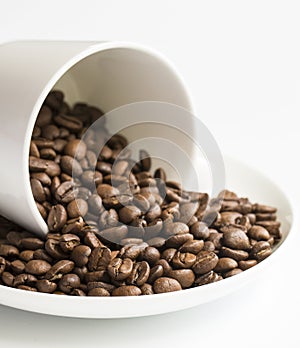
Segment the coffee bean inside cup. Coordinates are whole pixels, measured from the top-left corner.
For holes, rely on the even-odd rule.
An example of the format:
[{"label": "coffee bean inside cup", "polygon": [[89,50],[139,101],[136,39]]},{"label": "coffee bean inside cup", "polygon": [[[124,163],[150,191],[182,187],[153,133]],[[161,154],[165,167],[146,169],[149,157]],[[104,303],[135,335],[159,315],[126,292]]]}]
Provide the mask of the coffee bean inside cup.
[{"label": "coffee bean inside cup", "polygon": [[[134,296],[149,295],[203,286],[246,271],[268,257],[282,238],[280,224],[276,216],[276,208],[258,203],[251,203],[249,199],[240,197],[235,193],[225,189],[218,197],[209,198],[207,194],[185,190],[180,183],[168,179],[168,175],[163,168],[152,168],[151,156],[146,149],[140,149],[140,157],[136,160],[127,148],[128,140],[120,134],[110,134],[105,125],[97,132],[90,131],[85,137],[87,129],[103,116],[103,110],[80,101],[72,106],[65,102],[63,91],[52,91],[47,97],[38,115],[33,132],[29,152],[29,169],[32,192],[39,212],[47,224],[49,231],[44,240],[0,216],[0,285],[17,288],[21,290],[73,296]],[[97,143],[102,145],[101,151],[97,153]]]}]

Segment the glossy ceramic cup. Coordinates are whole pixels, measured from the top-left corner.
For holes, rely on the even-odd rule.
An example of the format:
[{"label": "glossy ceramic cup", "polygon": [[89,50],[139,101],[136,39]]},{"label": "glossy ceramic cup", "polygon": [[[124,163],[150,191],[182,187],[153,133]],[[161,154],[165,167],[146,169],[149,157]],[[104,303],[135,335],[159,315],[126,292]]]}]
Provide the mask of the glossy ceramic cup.
[{"label": "glossy ceramic cup", "polygon": [[40,41],[25,41],[5,44],[0,47],[0,125],[1,129],[0,146],[0,208],[1,214],[30,230],[41,235],[47,233],[47,226],[39,213],[34,201],[30,185],[28,164],[29,148],[32,131],[40,108],[47,94],[54,88],[62,89],[67,97],[67,102],[73,103],[80,100],[102,108],[106,112],[130,103],[142,101],[161,101],[177,105],[193,112],[190,98],[182,79],[169,61],[159,53],[136,44],[120,42],[72,42]]}]

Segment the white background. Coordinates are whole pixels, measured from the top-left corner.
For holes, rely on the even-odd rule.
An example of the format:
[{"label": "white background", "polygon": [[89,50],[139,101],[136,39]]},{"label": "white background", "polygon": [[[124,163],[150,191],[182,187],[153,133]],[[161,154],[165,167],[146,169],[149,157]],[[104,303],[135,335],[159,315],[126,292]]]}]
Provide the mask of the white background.
[{"label": "white background", "polygon": [[[300,145],[300,3],[296,1],[173,1],[160,0],[141,1],[8,1],[0,0],[0,43],[20,39],[122,40],[139,42],[156,48],[173,61],[184,78],[193,96],[198,114],[214,135],[223,151],[244,160],[265,172],[281,185],[293,199],[295,211],[299,210],[300,180],[299,152]],[[0,306],[0,347],[22,347],[121,347],[204,346],[215,347],[300,347],[299,322],[300,308],[299,263],[298,259],[300,242],[296,225],[296,231],[290,242],[289,250],[282,262],[261,277],[260,281],[218,301],[178,313],[146,318],[123,320],[85,320],[56,318],[23,312]]]}]

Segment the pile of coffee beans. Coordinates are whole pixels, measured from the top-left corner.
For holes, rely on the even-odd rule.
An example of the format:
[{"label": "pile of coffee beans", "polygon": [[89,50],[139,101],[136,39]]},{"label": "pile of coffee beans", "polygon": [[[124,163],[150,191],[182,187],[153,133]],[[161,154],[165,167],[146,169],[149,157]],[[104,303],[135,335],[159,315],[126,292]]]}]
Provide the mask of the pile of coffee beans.
[{"label": "pile of coffee beans", "polygon": [[[253,204],[246,198],[240,198],[235,193],[225,190],[218,197],[211,199],[204,193],[185,191],[178,182],[169,181],[163,169],[159,168],[151,173],[151,158],[145,150],[141,150],[139,161],[133,161],[130,151],[126,151],[127,141],[122,135],[117,134],[110,136],[105,127],[89,133],[88,137],[82,138],[89,126],[104,114],[101,110],[83,103],[76,103],[72,109],[65,101],[62,91],[53,91],[47,97],[41,109],[34,128],[30,149],[29,167],[32,192],[39,211],[49,227],[49,232],[44,240],[5,219],[0,217],[0,284],[20,289],[55,294],[64,294],[76,296],[131,296],[157,294],[195,287],[218,281],[245,271],[270,255],[274,245],[281,240],[280,224],[277,220],[275,208],[260,204]],[[100,154],[96,152],[100,141],[103,145]]]}]

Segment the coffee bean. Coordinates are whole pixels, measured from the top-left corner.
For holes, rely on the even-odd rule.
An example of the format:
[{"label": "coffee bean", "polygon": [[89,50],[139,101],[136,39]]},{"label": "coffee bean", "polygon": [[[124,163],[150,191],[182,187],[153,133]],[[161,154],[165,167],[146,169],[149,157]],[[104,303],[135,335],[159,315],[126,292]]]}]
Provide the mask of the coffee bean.
[{"label": "coffee bean", "polygon": [[98,247],[94,249],[93,250],[89,258],[88,267],[89,271],[93,271],[100,270],[108,268],[107,267],[110,263],[112,259],[111,254],[111,250],[106,247]]},{"label": "coffee bean", "polygon": [[141,258],[146,261],[152,266],[153,265],[159,260],[160,256],[160,252],[155,248],[151,246],[148,246],[143,250],[141,254]]},{"label": "coffee bean", "polygon": [[174,236],[170,237],[166,240],[166,246],[169,247],[178,248],[182,246],[184,244],[188,242],[192,241],[193,237],[190,233],[187,233],[183,234],[178,234]]},{"label": "coffee bean", "polygon": [[67,253],[68,252],[72,252],[76,246],[78,246],[80,243],[80,239],[77,235],[73,234],[65,234],[60,237],[59,244],[62,250]]},{"label": "coffee bean", "polygon": [[223,234],[222,243],[223,241],[224,246],[234,249],[244,250],[248,250],[250,247],[249,239],[244,231],[234,228],[233,229],[228,231]]},{"label": "coffee bean", "polygon": [[113,279],[118,280],[123,280],[127,278],[130,274],[132,271],[133,267],[133,263],[131,259],[127,258],[123,259],[123,260],[119,258],[114,258],[110,263],[107,268],[109,274]]},{"label": "coffee bean", "polygon": [[256,213],[276,213],[277,209],[273,207],[265,205],[259,204],[254,204],[253,207],[253,211]]},{"label": "coffee bean", "polygon": [[88,293],[88,296],[110,296],[110,294],[106,289],[102,288],[98,287],[100,288],[95,288],[91,289]]},{"label": "coffee bean", "polygon": [[178,281],[180,284],[182,288],[187,288],[191,287],[195,280],[195,276],[194,272],[190,269],[178,269],[176,270],[169,270],[171,271],[167,272],[167,276],[172,278]]},{"label": "coffee bean", "polygon": [[56,124],[69,130],[73,132],[77,132],[81,130],[83,126],[82,121],[77,118],[76,117],[67,115],[60,114],[56,116],[55,115],[53,119]]},{"label": "coffee bean", "polygon": [[37,280],[36,285],[38,291],[46,293],[53,293],[57,288],[57,284],[55,282],[51,282],[51,281],[44,279],[40,279],[42,280]]},{"label": "coffee bean", "polygon": [[68,294],[72,292],[72,290],[73,290],[79,287],[80,283],[80,278],[75,274],[65,274],[60,280],[58,284],[59,289],[65,293]]},{"label": "coffee bean", "polygon": [[221,247],[221,248],[220,252],[223,257],[228,257],[233,259],[237,261],[239,261],[246,260],[249,256],[248,252],[247,252],[243,250],[238,250],[232,249],[225,247]]},{"label": "coffee bean", "polygon": [[251,256],[259,262],[263,260],[267,257],[272,253],[272,250],[269,243],[265,241],[258,241],[253,247],[250,254],[251,254]]},{"label": "coffee bean", "polygon": [[42,260],[32,260],[28,262],[25,267],[25,272],[35,275],[42,275],[46,273],[51,269],[51,265],[46,261]]},{"label": "coffee bean", "polygon": [[221,273],[229,271],[239,266],[238,265],[238,264],[234,259],[226,257],[224,257],[219,259],[217,264],[215,268],[214,269],[215,272],[221,272]]},{"label": "coffee bean", "polygon": [[134,206],[127,206],[120,209],[119,214],[120,221],[121,221],[126,224],[127,224],[131,222],[135,219],[139,217],[141,215],[141,211],[138,207]]},{"label": "coffee bean", "polygon": [[256,225],[253,225],[248,232],[248,236],[251,238],[259,241],[260,240],[265,240],[267,241],[270,237],[270,235],[268,231],[264,227]]},{"label": "coffee bean", "polygon": [[185,224],[181,222],[173,222],[175,223],[170,223],[166,224],[164,229],[165,233],[167,236],[171,236],[181,234],[185,234],[189,232],[189,227]]},{"label": "coffee bean", "polygon": [[218,275],[218,274],[213,271],[211,271],[199,276],[198,276],[195,280],[194,284],[197,286],[201,286],[207,284],[213,283],[222,279],[222,277]]},{"label": "coffee bean", "polygon": [[63,205],[59,204],[53,206],[50,211],[48,217],[47,224],[48,222],[49,230],[52,231],[58,231],[62,229],[62,228],[65,224],[67,220],[67,213]]},{"label": "coffee bean", "polygon": [[134,265],[131,273],[127,279],[127,283],[130,284],[139,286],[139,287],[146,283],[149,277],[150,272],[150,268],[149,264],[145,261],[143,261],[141,262],[135,263]]},{"label": "coffee bean", "polygon": [[4,257],[8,259],[10,259],[18,257],[19,253],[19,251],[15,246],[7,244],[0,244],[0,256]]},{"label": "coffee bean", "polygon": [[226,278],[236,275],[243,272],[242,271],[240,268],[236,268],[234,269],[233,269],[229,271],[224,274],[223,273],[224,278]]},{"label": "coffee bean", "polygon": [[71,254],[71,258],[75,263],[77,267],[82,267],[86,265],[89,261],[89,257],[91,253],[91,248],[85,245],[78,245],[74,247]]},{"label": "coffee bean", "polygon": [[141,295],[141,291],[140,288],[137,287],[132,285],[123,285],[125,286],[121,286],[112,291],[112,296],[137,296]]},{"label": "coffee bean", "polygon": [[153,287],[154,292],[158,294],[161,293],[178,291],[182,289],[182,288],[180,284],[176,279],[166,277],[162,277],[160,278],[159,278],[154,282]]},{"label": "coffee bean", "polygon": [[179,251],[184,252],[192,253],[196,255],[197,254],[204,248],[204,241],[202,240],[187,240],[186,242],[179,247]]},{"label": "coffee bean", "polygon": [[71,218],[76,218],[80,216],[84,217],[87,214],[88,210],[88,204],[85,200],[78,198],[69,203],[67,207],[68,216]]},{"label": "coffee bean", "polygon": [[45,105],[44,104],[39,112],[36,122],[36,126],[41,127],[43,127],[47,125],[51,122],[52,116],[52,112],[50,108],[47,106]]},{"label": "coffee bean", "polygon": [[175,269],[176,268],[191,268],[194,264],[197,258],[194,254],[186,252],[187,253],[177,251],[172,259],[172,263]]},{"label": "coffee bean", "polygon": [[66,155],[61,157],[60,164],[63,171],[67,174],[71,176],[73,175],[76,177],[80,177],[83,172],[83,171],[78,161],[74,158]]},{"label": "coffee bean", "polygon": [[21,240],[21,244],[22,248],[32,250],[36,250],[44,247],[44,243],[41,239],[37,238],[24,238]]},{"label": "coffee bean", "polygon": [[196,239],[205,240],[209,237],[210,233],[208,228],[207,225],[202,222],[198,221],[191,226],[191,230],[190,230],[192,234],[193,234]]},{"label": "coffee bean", "polygon": [[143,295],[150,295],[154,294],[153,287],[149,284],[146,283],[144,284],[140,287],[142,294]]},{"label": "coffee bean", "polygon": [[70,273],[73,269],[75,265],[73,261],[67,260],[61,260],[54,264],[50,269],[45,275],[45,279],[50,280],[60,279],[64,274]]},{"label": "coffee bean", "polygon": [[192,268],[193,271],[197,274],[204,274],[214,269],[216,266],[218,262],[218,257],[214,252],[206,251],[200,251],[197,255],[196,260]]},{"label": "coffee bean", "polygon": [[248,269],[256,265],[257,263],[257,261],[255,260],[250,260],[252,259],[248,260],[239,261],[238,266],[239,264],[239,268],[243,270],[243,271]]},{"label": "coffee bean", "polygon": [[86,145],[82,140],[78,139],[75,139],[69,142],[68,142],[64,148],[64,154],[72,157],[76,157],[77,160],[80,160],[84,158],[86,154],[87,150],[87,146]]}]

